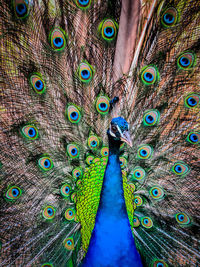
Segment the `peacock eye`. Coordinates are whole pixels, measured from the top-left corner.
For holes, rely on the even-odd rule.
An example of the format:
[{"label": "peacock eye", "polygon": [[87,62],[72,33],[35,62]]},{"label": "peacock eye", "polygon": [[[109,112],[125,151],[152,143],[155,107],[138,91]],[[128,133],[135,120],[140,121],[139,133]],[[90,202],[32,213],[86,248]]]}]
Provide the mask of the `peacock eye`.
[{"label": "peacock eye", "polygon": [[80,151],[79,147],[75,144],[69,144],[67,147],[67,153],[70,157],[70,158],[74,159],[79,157]]},{"label": "peacock eye", "polygon": [[180,69],[189,69],[194,65],[195,59],[195,55],[193,53],[189,52],[186,52],[181,55],[179,57],[177,61],[177,64]]},{"label": "peacock eye", "polygon": [[189,170],[189,166],[182,162],[178,162],[174,164],[172,168],[172,170],[175,174],[180,176],[183,175],[187,174],[188,173],[190,169]]},{"label": "peacock eye", "polygon": [[117,128],[115,125],[112,125],[111,128],[112,132],[115,133],[116,133],[118,129]]},{"label": "peacock eye", "polygon": [[162,188],[155,186],[157,187],[152,187],[149,192],[152,198],[156,199],[160,199],[163,198],[164,194],[164,192]]},{"label": "peacock eye", "polygon": [[158,79],[159,78],[159,74],[156,68],[152,66],[147,66],[143,68],[141,74],[141,78],[142,82],[146,85],[151,85],[155,83]]},{"label": "peacock eye", "polygon": [[64,31],[58,28],[55,28],[55,29],[51,31],[49,39],[50,41],[51,46],[55,51],[59,51],[63,50],[66,46],[66,40],[65,36]]},{"label": "peacock eye", "polygon": [[141,180],[145,178],[146,174],[145,170],[143,168],[139,167],[135,167],[133,171],[133,173],[132,178],[136,180]]},{"label": "peacock eye", "polygon": [[130,188],[131,186],[132,191],[135,191],[136,187],[135,188],[135,184],[131,183],[129,183]]},{"label": "peacock eye", "polygon": [[71,186],[68,184],[64,184],[61,188],[61,193],[63,197],[68,197],[70,195],[71,191]]},{"label": "peacock eye", "polygon": [[45,92],[46,88],[45,83],[41,77],[39,75],[33,74],[30,78],[30,82],[32,87],[37,94],[43,94]]},{"label": "peacock eye", "polygon": [[74,250],[74,242],[73,238],[70,237],[66,239],[65,238],[64,242],[63,242],[66,249],[72,251],[70,250]]},{"label": "peacock eye", "polygon": [[48,157],[45,156],[45,157],[40,158],[38,161],[39,166],[42,170],[47,171],[53,168],[53,164],[52,160]]},{"label": "peacock eye", "polygon": [[141,221],[141,224],[146,228],[151,228],[153,226],[153,222],[152,222],[151,218],[147,217],[143,217]]},{"label": "peacock eye", "polygon": [[157,259],[155,260],[154,261],[152,265],[154,267],[168,267],[168,265],[162,260]]},{"label": "peacock eye", "polygon": [[107,157],[109,152],[109,151],[108,147],[102,147],[101,151],[101,155],[104,157]]},{"label": "peacock eye", "polygon": [[5,195],[5,196],[8,200],[13,201],[17,199],[21,196],[22,192],[22,190],[17,186],[11,186],[7,191]]},{"label": "peacock eye", "polygon": [[185,98],[185,106],[189,108],[193,108],[197,106],[199,104],[200,100],[200,96],[196,94],[192,94],[188,96]]},{"label": "peacock eye", "polygon": [[177,21],[178,16],[177,14],[177,10],[175,8],[171,7],[167,9],[166,9],[163,14],[161,18],[161,22],[164,27],[171,27],[175,25]]},{"label": "peacock eye", "polygon": [[67,107],[66,114],[68,118],[71,123],[77,123],[79,122],[81,118],[81,114],[78,108],[74,105],[70,105]]},{"label": "peacock eye", "polygon": [[133,218],[133,227],[137,227],[141,224],[140,223],[139,219],[135,216]]},{"label": "peacock eye", "polygon": [[126,168],[127,164],[127,159],[125,157],[121,157],[119,158],[120,162],[120,166],[122,170],[123,169]]},{"label": "peacock eye", "polygon": [[43,211],[43,217],[48,220],[50,220],[54,218],[55,216],[55,211],[54,207],[50,206],[47,206]]},{"label": "peacock eye", "polygon": [[77,195],[76,192],[73,192],[71,195],[71,201],[75,203],[76,203],[77,199]]},{"label": "peacock eye", "polygon": [[100,141],[98,137],[94,135],[91,135],[88,139],[88,145],[90,149],[94,150],[98,148],[100,143]]},{"label": "peacock eye", "polygon": [[13,2],[16,16],[21,19],[25,19],[23,18],[27,17],[28,13],[29,4],[28,0],[14,0]]},{"label": "peacock eye", "polygon": [[88,165],[92,165],[91,164],[94,158],[94,156],[90,155],[88,157],[87,155],[86,162]]},{"label": "peacock eye", "polygon": [[74,210],[69,208],[69,210],[68,208],[65,212],[65,219],[70,221],[74,219],[75,215],[75,211]]},{"label": "peacock eye", "polygon": [[178,223],[182,225],[186,225],[190,223],[190,219],[188,215],[183,212],[182,212],[175,214],[175,218]]},{"label": "peacock eye", "polygon": [[198,144],[200,141],[200,133],[194,132],[190,132],[187,137],[187,141],[193,144]]},{"label": "peacock eye", "polygon": [[78,7],[82,9],[86,9],[90,7],[91,3],[91,0],[76,0],[76,3]]},{"label": "peacock eye", "polygon": [[76,184],[78,188],[82,183],[82,180],[78,179],[80,180],[77,180]]},{"label": "peacock eye", "polygon": [[153,150],[151,147],[152,146],[147,145],[143,145],[139,147],[137,154],[138,158],[143,159],[148,159],[152,156]]},{"label": "peacock eye", "polygon": [[137,195],[134,196],[134,201],[137,207],[141,206],[143,203],[143,201],[141,197]]},{"label": "peacock eye", "polygon": [[28,126],[24,126],[21,131],[22,131],[22,134],[27,138],[31,140],[34,140],[38,138],[38,131],[36,127],[31,125],[26,125]]},{"label": "peacock eye", "polygon": [[53,267],[53,264],[49,263],[46,263],[41,266],[42,267]]},{"label": "peacock eye", "polygon": [[110,104],[109,101],[108,97],[104,96],[101,96],[97,98],[96,103],[96,108],[99,113],[103,115],[107,114],[109,111]]},{"label": "peacock eye", "polygon": [[94,72],[92,66],[91,66],[87,63],[82,63],[79,65],[78,72],[78,76],[81,82],[82,81],[84,83],[88,83],[92,80]]},{"label": "peacock eye", "polygon": [[109,42],[113,41],[116,38],[118,26],[117,23],[110,19],[107,19],[102,22],[101,22],[99,26],[99,30],[101,33],[102,38],[106,41]]},{"label": "peacock eye", "polygon": [[145,126],[151,126],[156,125],[159,121],[160,115],[158,111],[156,110],[149,110],[145,112],[143,118],[143,122]]},{"label": "peacock eye", "polygon": [[78,179],[82,178],[82,169],[78,167],[74,169],[73,168],[72,175],[74,179],[77,179],[80,178]]}]

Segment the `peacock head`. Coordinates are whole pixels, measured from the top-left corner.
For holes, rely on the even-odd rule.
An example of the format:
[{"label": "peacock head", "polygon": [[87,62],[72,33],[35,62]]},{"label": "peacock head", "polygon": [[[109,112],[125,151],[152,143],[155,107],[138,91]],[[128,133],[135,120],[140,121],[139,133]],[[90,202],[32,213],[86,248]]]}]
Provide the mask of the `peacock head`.
[{"label": "peacock head", "polygon": [[116,117],[118,118],[113,118],[110,124],[110,126],[108,130],[108,134],[110,138],[116,141],[123,142],[125,142],[132,147],[132,143],[129,132],[129,125],[127,121],[124,118],[120,117]]}]

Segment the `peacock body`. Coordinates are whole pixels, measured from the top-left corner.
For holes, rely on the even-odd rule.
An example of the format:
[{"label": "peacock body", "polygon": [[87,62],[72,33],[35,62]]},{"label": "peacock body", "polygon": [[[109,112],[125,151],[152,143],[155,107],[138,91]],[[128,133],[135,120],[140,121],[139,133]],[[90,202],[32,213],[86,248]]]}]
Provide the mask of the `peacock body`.
[{"label": "peacock body", "polygon": [[[108,132],[109,146],[109,156],[104,176],[99,206],[95,221],[95,226],[93,230],[88,251],[82,266],[128,266],[142,266],[139,255],[136,249],[129,222],[125,203],[121,169],[119,157],[120,151],[120,137],[124,136],[127,143],[130,142],[128,132],[128,124],[123,118],[116,118],[111,121],[111,126]],[[127,207],[134,204],[130,204],[127,198]]]},{"label": "peacock body", "polygon": [[70,267],[133,266],[200,266],[199,239],[199,148],[200,132],[199,117],[200,111],[199,68],[200,4],[194,0],[141,0],[106,1],[96,0],[18,0],[6,1],[0,2],[0,48],[1,54],[0,131],[1,214],[0,219],[0,266],[66,266]]}]

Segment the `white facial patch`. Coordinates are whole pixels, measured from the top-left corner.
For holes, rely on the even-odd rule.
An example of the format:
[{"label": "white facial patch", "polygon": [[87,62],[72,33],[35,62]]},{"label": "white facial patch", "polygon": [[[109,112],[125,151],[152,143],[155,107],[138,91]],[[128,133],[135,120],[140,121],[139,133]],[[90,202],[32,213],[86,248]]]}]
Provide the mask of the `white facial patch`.
[{"label": "white facial patch", "polygon": [[[118,131],[122,137],[122,135],[123,135],[121,130],[119,126],[118,125],[114,125],[117,127]],[[113,133],[111,128],[112,128],[110,124],[110,132],[111,136],[116,137],[115,133]]]}]

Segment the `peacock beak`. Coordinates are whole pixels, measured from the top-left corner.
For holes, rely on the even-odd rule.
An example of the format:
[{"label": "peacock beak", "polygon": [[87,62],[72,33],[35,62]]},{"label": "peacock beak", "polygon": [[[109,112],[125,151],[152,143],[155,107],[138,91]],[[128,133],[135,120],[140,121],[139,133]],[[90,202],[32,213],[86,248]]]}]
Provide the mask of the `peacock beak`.
[{"label": "peacock beak", "polygon": [[121,138],[120,136],[121,141],[126,142],[131,148],[132,146],[132,141],[130,136],[129,131],[124,131],[121,136]]}]

